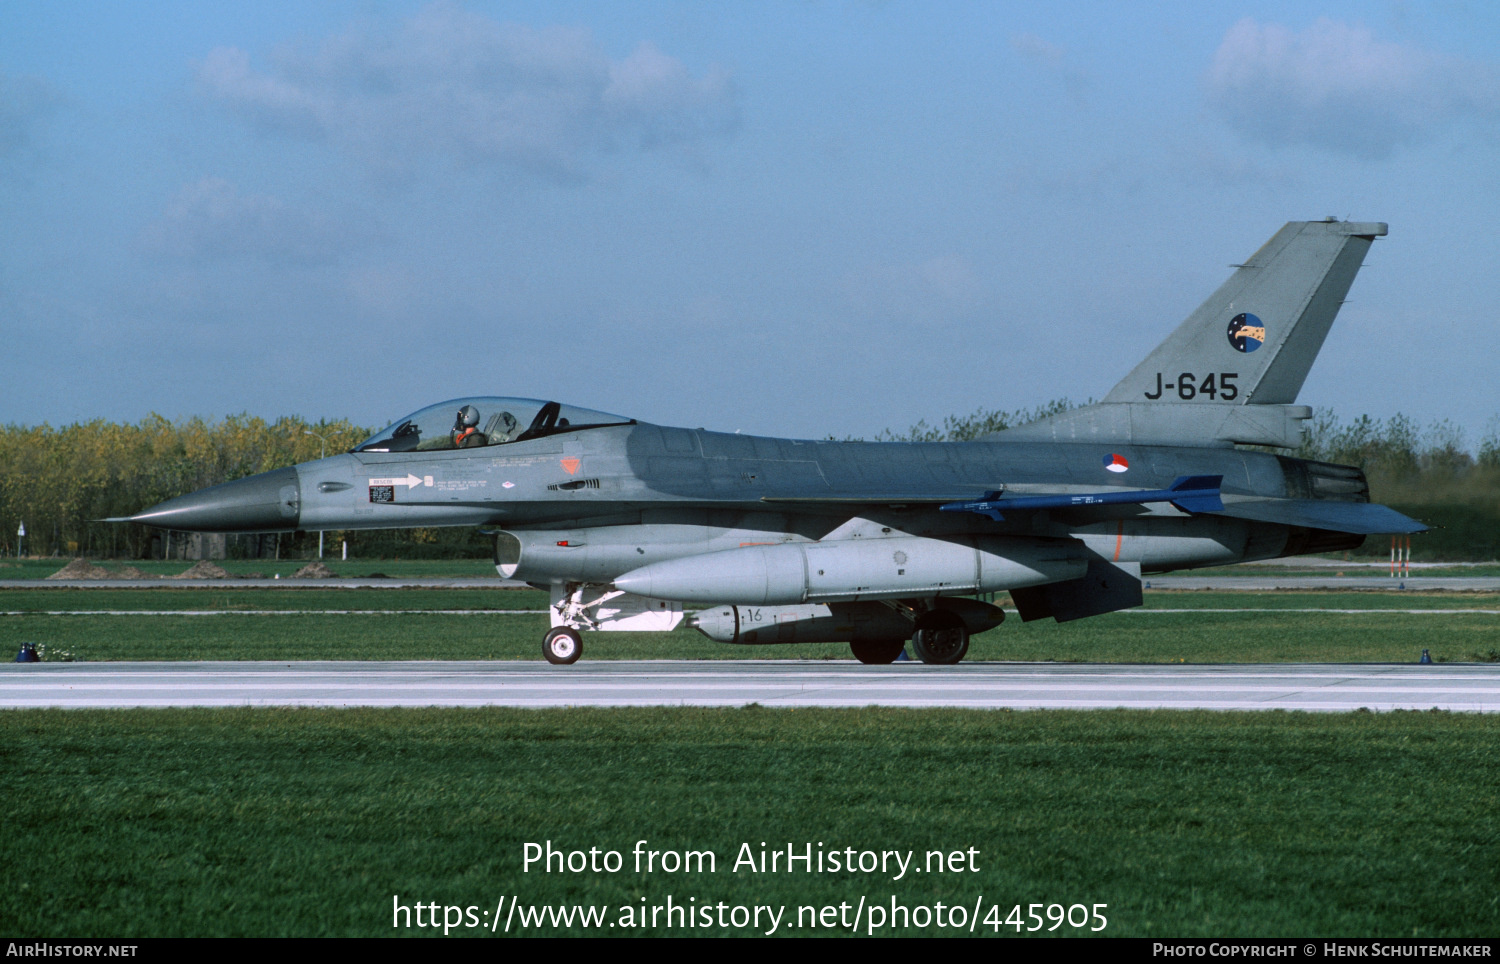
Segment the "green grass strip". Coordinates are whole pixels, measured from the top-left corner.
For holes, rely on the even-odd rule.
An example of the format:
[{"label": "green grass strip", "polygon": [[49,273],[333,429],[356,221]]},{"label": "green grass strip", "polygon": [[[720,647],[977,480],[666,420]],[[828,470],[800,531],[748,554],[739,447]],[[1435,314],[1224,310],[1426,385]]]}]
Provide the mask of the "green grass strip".
[{"label": "green grass strip", "polygon": [[[909,903],[1108,903],[1109,936],[1492,936],[1500,925],[1496,763],[1500,718],[1432,713],[1358,714],[742,710],[421,710],[19,711],[0,714],[0,794],[8,803],[7,833],[0,838],[0,929],[29,936],[390,935],[393,898],[487,908],[507,894],[531,903],[637,904],[667,899],[796,906],[897,900]],[[876,873],[732,873],[737,848],[759,845],[883,850],[977,849],[979,872],[913,874],[898,882]],[[547,841],[564,850],[631,850],[640,839],[661,850],[710,850],[718,856],[716,873],[522,873],[522,844]]]},{"label": "green grass strip", "polygon": [[[1150,597],[1148,608],[1188,610],[1179,612],[1123,612],[1061,624],[1048,620],[1025,624],[1013,615],[1003,626],[973,638],[968,660],[1176,663],[1329,662],[1416,662],[1425,648],[1437,662],[1500,661],[1500,615],[1477,613],[1422,614],[1396,611],[1400,608],[1500,608],[1496,596],[1403,596],[1393,601],[1371,594],[1313,594],[1173,593]],[[255,617],[13,615],[0,617],[0,655],[13,656],[24,640],[46,645],[48,659],[148,660],[538,659],[549,619],[544,615],[463,615],[418,612],[392,613]],[[672,633],[584,633],[584,659],[848,659],[849,647],[841,643],[753,646],[721,644],[683,627]],[[423,590],[400,592],[382,590],[357,601],[359,593],[329,593],[325,602],[347,610],[363,605],[381,609],[517,607],[543,604],[539,593]],[[265,591],[242,601],[232,592],[225,604],[274,607],[318,603],[298,592]],[[90,593],[77,591],[66,599],[40,603],[49,610],[90,603]],[[208,609],[213,600],[179,592],[185,608]],[[1373,612],[1280,612],[1325,606]],[[150,609],[165,608],[148,592],[137,605]],[[1197,612],[1193,609],[1238,608],[1273,611]]]},{"label": "green grass strip", "polygon": [[[375,574],[393,578],[498,578],[493,561],[487,558],[453,559],[340,559],[331,554],[322,562],[338,576],[350,578],[367,578]],[[268,559],[212,560],[213,564],[237,577],[286,578],[318,559],[312,558],[296,559]],[[0,579],[30,579],[43,580],[57,572],[72,560],[65,558],[25,558],[20,560],[0,558]],[[130,567],[142,570],[150,579],[179,575],[193,567],[196,562],[188,560],[92,560],[94,564],[115,572]]]},{"label": "green grass strip", "polygon": [[217,610],[227,611],[260,610],[307,611],[330,610],[493,610],[546,609],[549,594],[531,589],[389,589],[243,588],[151,589],[22,589],[0,590],[0,612],[32,611]]}]

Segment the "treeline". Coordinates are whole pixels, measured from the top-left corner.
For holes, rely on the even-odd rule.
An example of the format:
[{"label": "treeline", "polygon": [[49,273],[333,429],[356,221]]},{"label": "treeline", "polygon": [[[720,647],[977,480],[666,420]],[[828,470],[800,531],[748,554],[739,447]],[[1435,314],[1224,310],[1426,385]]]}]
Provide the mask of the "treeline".
[{"label": "treeline", "polygon": [[1500,415],[1491,420],[1489,431],[1472,450],[1462,428],[1445,419],[1431,424],[1425,429],[1409,417],[1398,414],[1383,422],[1366,415],[1345,423],[1331,412],[1322,409],[1307,425],[1304,443],[1297,453],[1299,457],[1359,466],[1369,474],[1378,475],[1391,482],[1419,478],[1469,478],[1477,470],[1484,472],[1500,469]]},{"label": "treeline", "polygon": [[[142,526],[104,523],[101,519],[130,515],[176,495],[349,449],[374,431],[343,420],[311,422],[292,416],[271,421],[241,414],[213,422],[197,418],[176,423],[155,415],[132,425],[97,420],[61,427],[0,426],[0,554],[15,555],[18,525],[25,521],[25,554],[144,559],[158,550],[157,532]],[[1427,558],[1488,559],[1500,557],[1500,418],[1491,421],[1490,431],[1472,447],[1459,427],[1446,420],[1423,427],[1402,414],[1383,421],[1363,415],[1349,422],[1323,410],[1310,423],[1299,457],[1359,466],[1370,476],[1373,498],[1439,527],[1420,543]],[[344,538],[358,557],[449,558],[483,556],[490,544],[474,528],[332,532],[329,543],[333,555]],[[939,427],[919,422],[903,433],[883,430],[876,441],[964,441],[1072,408],[1074,403],[1058,400],[1038,408],[1010,412],[982,408],[969,415],[947,417]],[[316,547],[316,535],[283,536],[282,553],[305,554]],[[1384,550],[1378,537],[1366,547],[1373,554]]]},{"label": "treeline", "polygon": [[981,408],[968,415],[945,417],[941,426],[929,426],[924,418],[901,434],[887,428],[876,434],[873,440],[879,442],[910,442],[971,441],[986,435],[1071,410],[1077,406],[1068,399],[1058,399],[1038,407],[1011,411]]},{"label": "treeline", "polygon": [[[1302,458],[1357,466],[1387,484],[1416,480],[1426,482],[1451,479],[1480,480],[1487,472],[1500,469],[1500,415],[1491,420],[1489,432],[1472,448],[1466,440],[1464,430],[1446,418],[1423,428],[1414,420],[1400,413],[1384,421],[1364,415],[1346,423],[1329,410],[1319,410],[1305,426],[1304,443],[1293,455]],[[1080,407],[1068,399],[1059,399],[1035,408],[1010,411],[982,408],[967,416],[946,416],[941,426],[931,426],[923,419],[901,433],[885,428],[874,437],[874,441],[967,441]]]},{"label": "treeline", "polygon": [[[1382,421],[1363,416],[1345,423],[1329,412],[1320,412],[1311,422],[1298,456],[1362,467],[1370,481],[1372,498],[1430,525],[1432,530],[1412,539],[1413,558],[1480,561],[1500,558],[1500,416],[1491,420],[1488,432],[1471,448],[1462,429],[1445,419],[1423,427],[1401,414]],[[1365,544],[1363,554],[1377,556],[1388,551],[1389,541],[1373,536]]]},{"label": "treeline", "polygon": [[324,449],[330,454],[343,452],[372,433],[345,420],[312,422],[290,416],[270,422],[243,414],[212,423],[198,418],[175,423],[155,414],[134,425],[95,420],[58,428],[7,425],[0,429],[0,549],[11,556],[17,552],[18,527],[24,522],[27,532],[21,548],[29,555],[142,558],[148,555],[157,532],[142,526],[105,523],[101,519],[130,515],[175,496],[207,486],[317,458]]}]

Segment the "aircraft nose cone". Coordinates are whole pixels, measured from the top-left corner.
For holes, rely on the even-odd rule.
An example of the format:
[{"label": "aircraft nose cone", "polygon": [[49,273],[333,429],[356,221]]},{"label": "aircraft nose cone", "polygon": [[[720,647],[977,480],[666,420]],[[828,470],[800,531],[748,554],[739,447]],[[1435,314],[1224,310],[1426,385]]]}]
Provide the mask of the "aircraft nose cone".
[{"label": "aircraft nose cone", "polygon": [[289,467],[214,486],[168,500],[133,516],[128,520],[160,528],[188,531],[220,532],[288,531],[297,529],[300,515],[300,484],[296,470]]}]

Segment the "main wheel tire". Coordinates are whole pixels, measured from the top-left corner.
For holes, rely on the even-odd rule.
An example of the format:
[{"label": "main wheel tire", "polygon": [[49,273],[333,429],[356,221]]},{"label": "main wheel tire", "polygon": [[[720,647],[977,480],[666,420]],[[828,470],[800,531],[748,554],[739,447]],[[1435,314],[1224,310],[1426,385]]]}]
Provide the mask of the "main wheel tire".
[{"label": "main wheel tire", "polygon": [[574,663],[580,658],[582,648],[580,633],[568,627],[558,627],[549,631],[544,638],[542,647],[544,656],[548,662],[557,665],[565,665]]},{"label": "main wheel tire", "polygon": [[855,641],[850,643],[852,653],[862,664],[891,664],[898,658],[904,648],[905,641],[900,639],[893,640],[873,640]]},{"label": "main wheel tire", "polygon": [[912,644],[915,655],[924,663],[950,665],[959,663],[967,652],[969,641],[969,632],[963,620],[956,614],[946,610],[929,610],[917,619]]}]

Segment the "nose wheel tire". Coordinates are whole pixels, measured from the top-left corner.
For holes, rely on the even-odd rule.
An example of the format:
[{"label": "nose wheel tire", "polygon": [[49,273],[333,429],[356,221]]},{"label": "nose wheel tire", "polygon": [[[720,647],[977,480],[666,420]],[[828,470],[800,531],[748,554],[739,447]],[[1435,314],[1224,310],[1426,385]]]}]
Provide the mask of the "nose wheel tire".
[{"label": "nose wheel tire", "polygon": [[911,644],[915,654],[923,663],[950,665],[959,663],[967,652],[969,641],[969,633],[962,619],[954,613],[944,610],[932,610],[922,614],[917,620]]},{"label": "nose wheel tire", "polygon": [[543,641],[543,654],[549,663],[556,665],[565,665],[575,663],[581,655],[582,647],[580,633],[568,627],[557,627],[547,633]]},{"label": "nose wheel tire", "polygon": [[900,655],[904,647],[904,640],[868,640],[851,642],[850,646],[853,654],[859,662],[866,664],[889,664],[895,661]]}]

